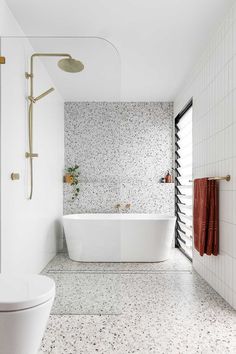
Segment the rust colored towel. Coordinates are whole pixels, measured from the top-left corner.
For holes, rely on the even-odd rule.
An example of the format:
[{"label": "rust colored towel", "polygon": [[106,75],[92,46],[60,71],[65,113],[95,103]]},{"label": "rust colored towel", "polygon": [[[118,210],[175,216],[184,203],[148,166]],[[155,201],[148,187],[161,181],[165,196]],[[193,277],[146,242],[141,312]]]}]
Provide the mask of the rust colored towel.
[{"label": "rust colored towel", "polygon": [[195,179],[194,184],[194,209],[193,213],[194,229],[194,243],[195,249],[199,252],[202,257],[205,252],[208,255],[218,255],[219,249],[219,211],[218,184],[216,180],[208,180],[208,178],[203,178],[201,179]]}]

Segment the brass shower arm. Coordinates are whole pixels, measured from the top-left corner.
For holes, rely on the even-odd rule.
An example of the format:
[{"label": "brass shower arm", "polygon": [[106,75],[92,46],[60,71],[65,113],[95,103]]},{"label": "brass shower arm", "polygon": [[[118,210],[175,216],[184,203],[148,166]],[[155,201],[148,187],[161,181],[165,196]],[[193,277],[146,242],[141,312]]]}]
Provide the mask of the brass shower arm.
[{"label": "brass shower arm", "polygon": [[72,56],[70,54],[66,53],[35,53],[31,55],[30,64],[30,73],[28,72],[25,73],[25,77],[28,78],[26,79],[33,78],[33,59],[36,57],[66,57],[70,59],[72,59]]},{"label": "brass shower arm", "polygon": [[66,53],[35,53],[31,55],[31,60],[34,57],[38,56],[38,57],[42,56],[49,57],[67,57],[72,58],[72,56],[70,54]]},{"label": "brass shower arm", "polygon": [[72,56],[70,54],[66,53],[34,53],[33,55],[32,53],[30,60],[31,66],[32,68],[33,63],[33,59],[36,57],[64,57],[72,59]]}]

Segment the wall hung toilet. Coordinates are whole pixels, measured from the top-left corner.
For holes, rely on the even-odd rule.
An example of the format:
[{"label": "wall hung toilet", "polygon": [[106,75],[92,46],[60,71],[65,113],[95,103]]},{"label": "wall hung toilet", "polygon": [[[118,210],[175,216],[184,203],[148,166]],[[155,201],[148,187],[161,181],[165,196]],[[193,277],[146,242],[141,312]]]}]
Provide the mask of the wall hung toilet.
[{"label": "wall hung toilet", "polygon": [[37,354],[40,346],[41,342],[47,323],[55,295],[55,284],[53,280],[45,276],[39,275],[26,275],[20,276],[16,275],[0,275],[0,354]]}]

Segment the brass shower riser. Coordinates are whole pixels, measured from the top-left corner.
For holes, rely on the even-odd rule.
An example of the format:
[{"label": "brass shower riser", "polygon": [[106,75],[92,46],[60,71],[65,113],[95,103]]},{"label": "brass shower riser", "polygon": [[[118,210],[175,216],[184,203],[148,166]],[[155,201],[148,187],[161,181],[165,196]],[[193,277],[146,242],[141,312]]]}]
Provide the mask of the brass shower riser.
[{"label": "brass shower riser", "polygon": [[66,53],[35,53],[31,56],[30,65],[30,72],[25,72],[25,77],[29,82],[29,93],[27,97],[29,101],[28,112],[28,146],[29,150],[25,153],[25,157],[29,160],[29,175],[30,187],[28,199],[32,199],[33,191],[33,159],[39,156],[37,153],[33,153],[33,107],[35,103],[52,92],[54,88],[49,89],[38,96],[34,97],[34,58],[39,57],[65,57],[58,62],[59,68],[67,72],[72,73],[81,72],[84,68],[83,64],[79,61],[72,58],[70,54]]}]

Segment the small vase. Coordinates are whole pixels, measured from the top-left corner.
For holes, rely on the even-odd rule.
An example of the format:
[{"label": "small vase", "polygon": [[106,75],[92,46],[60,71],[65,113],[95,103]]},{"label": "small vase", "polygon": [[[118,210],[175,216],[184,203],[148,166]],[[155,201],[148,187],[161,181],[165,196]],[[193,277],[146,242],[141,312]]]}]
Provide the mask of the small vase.
[{"label": "small vase", "polygon": [[73,176],[68,174],[67,173],[64,177],[64,182],[70,184],[72,184],[74,180]]}]

